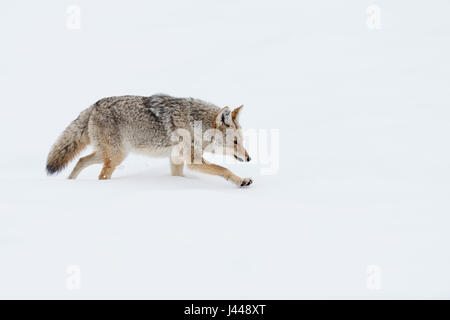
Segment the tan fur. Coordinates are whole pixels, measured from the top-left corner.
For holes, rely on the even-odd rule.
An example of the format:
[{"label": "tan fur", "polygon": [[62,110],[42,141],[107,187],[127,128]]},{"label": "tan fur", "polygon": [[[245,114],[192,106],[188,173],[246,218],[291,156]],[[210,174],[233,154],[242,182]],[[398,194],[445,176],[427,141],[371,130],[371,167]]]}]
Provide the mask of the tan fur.
[{"label": "tan fur", "polygon": [[[47,165],[48,174],[59,173],[87,144],[92,144],[94,152],[80,159],[70,174],[69,179],[76,179],[82,170],[91,165],[104,163],[98,179],[102,180],[111,179],[113,172],[127,156],[129,152],[141,153],[155,157],[171,157],[171,152],[176,143],[172,139],[171,134],[178,129],[183,129],[192,134],[195,123],[201,122],[203,131],[215,128],[225,134],[231,131],[235,136],[234,140],[227,141],[223,149],[225,154],[232,156],[241,161],[251,161],[243,145],[243,139],[238,119],[242,106],[232,111],[229,107],[219,108],[212,104],[194,98],[176,98],[165,95],[155,95],[150,97],[128,96],[104,98],[85,110],[65,129],[52,148],[48,156]],[[220,176],[242,187],[251,184],[253,180],[240,178],[227,169],[207,162],[202,157],[204,151],[201,147],[197,152],[198,159],[203,159],[198,165],[190,159],[176,159],[182,161],[170,161],[171,174],[175,176],[183,176],[184,162],[189,163],[188,167],[199,172]]]},{"label": "tan fur", "polygon": [[171,172],[172,176],[183,176],[184,162],[178,163],[174,163],[174,162],[171,158],[170,162],[171,168]]},{"label": "tan fur", "polygon": [[243,105],[240,106],[232,111],[232,119],[235,121],[239,120],[238,119],[239,113],[243,107]]},{"label": "tan fur", "polygon": [[236,175],[228,169],[215,164],[212,164],[203,159],[201,164],[188,164],[189,168],[203,173],[213,175],[220,176],[227,180],[231,181],[238,186],[243,187],[241,186],[246,186],[252,183],[252,179],[249,178],[243,179]]},{"label": "tan fur", "polygon": [[71,148],[65,149],[59,148],[55,148],[48,158],[48,162],[58,168],[63,168],[78,155],[87,145],[86,143],[80,142],[81,143],[74,144]]},{"label": "tan fur", "polygon": [[107,148],[105,145],[105,150],[102,155],[103,161],[103,167],[101,172],[99,176],[99,180],[104,180],[111,179],[112,174],[117,166],[119,166],[125,158],[125,153],[118,149],[113,149]]},{"label": "tan fur", "polygon": [[76,179],[81,171],[87,167],[94,164],[98,164],[102,163],[102,160],[100,156],[95,152],[94,152],[89,155],[81,158],[80,158],[75,167],[71,173],[69,177],[69,179]]},{"label": "tan fur", "polygon": [[50,174],[56,173],[64,169],[67,164],[87,146],[91,142],[87,133],[87,128],[90,114],[92,108],[89,108],[80,113],[79,117],[72,122],[64,131],[60,136],[53,146],[48,156],[47,163],[47,172]]}]

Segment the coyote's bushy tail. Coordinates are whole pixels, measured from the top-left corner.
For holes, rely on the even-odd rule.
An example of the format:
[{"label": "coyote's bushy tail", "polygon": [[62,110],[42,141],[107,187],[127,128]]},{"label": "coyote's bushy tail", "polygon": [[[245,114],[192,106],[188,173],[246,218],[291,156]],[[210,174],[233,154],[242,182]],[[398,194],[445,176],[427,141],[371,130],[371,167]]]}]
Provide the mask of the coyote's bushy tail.
[{"label": "coyote's bushy tail", "polygon": [[53,146],[48,156],[47,161],[46,170],[49,175],[57,173],[64,169],[67,164],[80,152],[89,144],[88,129],[88,123],[92,108],[92,107],[81,112],[77,119],[74,120],[62,133]]}]

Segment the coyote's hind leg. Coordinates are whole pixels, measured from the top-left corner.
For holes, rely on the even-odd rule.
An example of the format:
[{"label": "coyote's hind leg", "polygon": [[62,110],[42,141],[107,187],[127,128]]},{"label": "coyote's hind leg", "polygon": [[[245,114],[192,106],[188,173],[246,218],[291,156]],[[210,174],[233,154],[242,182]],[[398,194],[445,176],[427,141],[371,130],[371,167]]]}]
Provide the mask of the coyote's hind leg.
[{"label": "coyote's hind leg", "polygon": [[68,178],[71,179],[76,179],[82,170],[93,164],[98,164],[102,163],[102,158],[95,152],[92,153],[79,159],[79,160],[71,173]]},{"label": "coyote's hind leg", "polygon": [[98,178],[100,180],[104,180],[111,179],[112,174],[117,166],[119,166],[125,158],[126,156],[122,151],[118,150],[114,150],[113,152],[104,152],[102,153],[103,161],[103,167],[100,174]]}]

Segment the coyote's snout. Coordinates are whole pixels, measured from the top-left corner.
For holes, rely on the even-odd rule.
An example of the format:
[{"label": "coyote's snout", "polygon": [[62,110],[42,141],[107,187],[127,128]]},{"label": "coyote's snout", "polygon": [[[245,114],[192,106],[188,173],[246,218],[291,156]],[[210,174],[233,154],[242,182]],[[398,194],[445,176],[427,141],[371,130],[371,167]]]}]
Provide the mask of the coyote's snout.
[{"label": "coyote's snout", "polygon": [[[172,175],[182,176],[185,162],[189,168],[205,173],[221,176],[241,187],[251,185],[252,179],[248,178],[240,178],[227,169],[208,162],[203,158],[203,152],[208,152],[208,141],[203,141],[199,144],[195,139],[195,127],[200,123],[202,134],[213,129],[215,133],[209,143],[214,146],[214,151],[221,150],[224,154],[232,156],[240,161],[250,161],[251,159],[243,145],[243,139],[240,125],[238,121],[242,106],[232,110],[228,107],[219,108],[212,104],[194,98],[176,98],[165,95],[156,95],[148,97],[131,96],[113,97],[102,99],[84,111],[65,129],[52,148],[49,154],[46,167],[48,174],[59,173],[76,156],[88,145],[93,145],[94,152],[80,159],[68,178],[75,179],[83,169],[93,164],[104,164],[98,179],[110,179],[115,169],[126,157],[131,152],[136,152],[156,157],[170,157],[171,171]],[[182,129],[189,138],[188,144],[184,140],[184,146],[188,145],[188,149],[174,156],[173,150],[177,143],[173,137],[173,133]]]}]

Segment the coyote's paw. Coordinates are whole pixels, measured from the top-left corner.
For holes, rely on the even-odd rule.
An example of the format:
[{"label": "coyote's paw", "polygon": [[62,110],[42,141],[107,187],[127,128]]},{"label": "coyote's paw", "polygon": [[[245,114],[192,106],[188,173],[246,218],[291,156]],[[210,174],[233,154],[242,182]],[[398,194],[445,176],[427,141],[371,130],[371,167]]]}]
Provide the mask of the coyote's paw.
[{"label": "coyote's paw", "polygon": [[246,178],[242,179],[242,180],[240,184],[240,187],[243,187],[251,185],[253,181],[251,178]]}]

